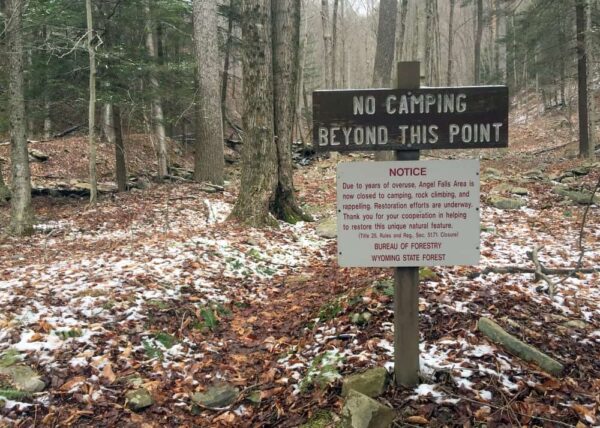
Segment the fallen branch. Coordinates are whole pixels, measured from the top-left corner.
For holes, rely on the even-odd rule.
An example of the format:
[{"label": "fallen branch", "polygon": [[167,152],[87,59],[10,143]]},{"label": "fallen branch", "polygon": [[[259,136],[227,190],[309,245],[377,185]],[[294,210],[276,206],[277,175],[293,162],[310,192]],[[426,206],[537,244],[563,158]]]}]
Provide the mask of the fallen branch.
[{"label": "fallen branch", "polygon": [[490,319],[483,317],[479,319],[477,326],[478,330],[493,342],[501,345],[511,353],[524,360],[535,364],[545,371],[555,376],[559,376],[562,372],[564,368],[562,364],[540,351],[536,348],[521,341],[508,333],[496,323]]},{"label": "fallen branch", "polygon": [[537,155],[551,151],[557,150],[561,148],[565,147],[571,144],[573,144],[573,142],[569,142],[569,143],[562,144],[557,146],[549,147],[551,148],[546,148],[531,152],[528,154]]},{"label": "fallen branch", "polygon": [[[489,266],[478,273],[483,274],[494,273],[503,274],[526,273],[536,273],[536,269],[513,265],[506,266]],[[542,266],[542,273],[549,275],[566,275],[571,276],[577,273],[595,273],[600,272],[600,266],[588,268],[546,268]]]},{"label": "fallen branch", "polygon": [[542,266],[538,258],[538,254],[540,247],[536,245],[531,252],[527,252],[528,257],[531,259],[535,266],[535,277],[536,281],[542,279],[548,284],[549,288],[548,290],[551,297],[554,297],[556,290],[556,285],[542,270]]}]

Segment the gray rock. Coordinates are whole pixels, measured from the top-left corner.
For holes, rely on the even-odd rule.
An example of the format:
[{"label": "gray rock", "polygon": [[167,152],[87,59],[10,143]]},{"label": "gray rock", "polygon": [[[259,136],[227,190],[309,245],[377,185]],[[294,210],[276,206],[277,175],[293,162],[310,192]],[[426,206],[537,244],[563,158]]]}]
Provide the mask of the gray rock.
[{"label": "gray rock", "polygon": [[331,217],[320,222],[316,229],[316,234],[322,238],[331,239],[335,239],[337,236],[337,217]]},{"label": "gray rock", "polygon": [[569,171],[570,173],[576,176],[584,176],[589,174],[592,168],[591,165],[583,165],[578,167],[574,168]]},{"label": "gray rock", "polygon": [[227,384],[217,384],[208,388],[206,392],[200,393],[194,393],[191,398],[193,402],[197,403],[210,408],[221,408],[229,406],[237,399],[239,392],[237,387]]},{"label": "gray rock", "polygon": [[144,409],[154,404],[154,400],[151,395],[149,391],[145,388],[138,388],[138,389],[130,391],[126,394],[127,406],[130,409],[134,411],[139,411]]},{"label": "gray rock", "polygon": [[506,210],[513,210],[518,209],[526,205],[526,202],[520,199],[500,197],[501,196],[493,196],[489,198],[489,204],[496,208]]},{"label": "gray rock", "polygon": [[501,171],[497,169],[489,167],[484,170],[482,175],[484,176],[482,177],[495,178],[499,178],[503,175]]},{"label": "gray rock", "polygon": [[581,320],[571,320],[564,323],[563,324],[564,327],[572,329],[585,329],[589,326],[588,325],[587,323]]},{"label": "gray rock", "polygon": [[502,183],[498,185],[493,187],[491,190],[492,193],[501,193],[506,192],[511,190],[513,186],[511,184],[507,183]]},{"label": "gray rock", "polygon": [[8,367],[14,365],[23,360],[23,356],[19,352],[14,349],[9,349],[0,354],[0,367]]},{"label": "gray rock", "polygon": [[396,415],[394,410],[365,395],[351,389],[347,397],[341,414],[342,418],[341,425],[344,428],[389,428],[394,420]]},{"label": "gray rock", "polygon": [[539,169],[531,169],[533,170],[526,171],[523,175],[523,177],[535,180],[537,180],[541,181],[547,179],[547,176]]},{"label": "gray rock", "polygon": [[40,378],[39,374],[29,367],[22,365],[11,365],[7,367],[0,367],[0,375],[6,376],[11,384],[20,391],[33,393],[42,391],[46,385]]},{"label": "gray rock", "polygon": [[32,161],[37,162],[44,162],[48,160],[49,156],[43,152],[39,150],[31,148],[29,150],[29,154],[32,159]]},{"label": "gray rock", "polygon": [[595,195],[592,201],[592,192],[584,190],[580,191],[570,190],[565,187],[557,186],[552,190],[557,194],[565,197],[578,204],[589,205],[591,200],[594,204],[600,204],[600,195]]},{"label": "gray rock", "polygon": [[375,367],[364,372],[348,376],[344,379],[342,387],[342,396],[344,397],[348,396],[349,392],[353,390],[372,398],[382,395],[385,390],[388,378],[388,374],[386,369],[382,367]]},{"label": "gray rock", "polygon": [[511,189],[511,193],[523,196],[528,195],[528,189],[521,187],[514,187],[512,188]]}]

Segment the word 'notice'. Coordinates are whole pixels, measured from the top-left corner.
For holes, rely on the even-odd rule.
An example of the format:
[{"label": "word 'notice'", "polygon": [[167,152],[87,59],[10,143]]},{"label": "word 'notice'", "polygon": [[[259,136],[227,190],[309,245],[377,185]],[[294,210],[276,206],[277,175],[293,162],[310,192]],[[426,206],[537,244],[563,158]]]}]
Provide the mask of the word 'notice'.
[{"label": "word 'notice'", "polygon": [[453,160],[449,161],[378,162],[362,162],[340,163],[337,170],[338,252],[339,265],[346,267],[382,267],[460,265],[473,265],[479,262],[479,160]]}]

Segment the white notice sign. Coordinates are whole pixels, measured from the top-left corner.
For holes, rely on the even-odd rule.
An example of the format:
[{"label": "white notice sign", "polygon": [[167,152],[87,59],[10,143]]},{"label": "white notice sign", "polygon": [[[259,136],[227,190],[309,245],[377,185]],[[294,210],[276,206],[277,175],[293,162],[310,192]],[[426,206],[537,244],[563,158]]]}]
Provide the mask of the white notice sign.
[{"label": "white notice sign", "polygon": [[479,192],[479,160],[442,160],[434,161],[358,162],[340,163],[337,169],[338,257],[340,267],[396,267],[450,265],[478,265],[480,255]]}]

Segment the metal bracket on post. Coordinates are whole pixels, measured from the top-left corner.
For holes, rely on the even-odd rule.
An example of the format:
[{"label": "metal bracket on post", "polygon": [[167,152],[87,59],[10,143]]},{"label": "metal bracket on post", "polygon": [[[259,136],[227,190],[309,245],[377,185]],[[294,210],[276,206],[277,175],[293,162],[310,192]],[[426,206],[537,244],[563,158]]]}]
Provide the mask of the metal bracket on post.
[{"label": "metal bracket on post", "polygon": [[[394,368],[396,386],[415,387],[419,380],[419,325],[418,321],[419,277],[419,267],[400,267],[395,269],[394,280]],[[420,89],[420,62],[399,62],[397,73],[397,89]],[[399,161],[410,161],[419,160],[420,156],[419,150],[412,151],[395,151],[395,159]]]}]

